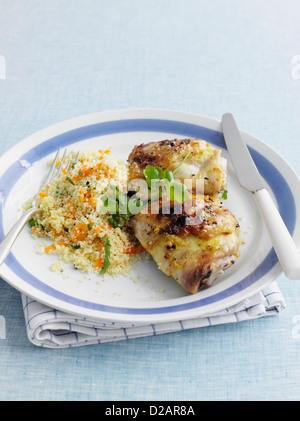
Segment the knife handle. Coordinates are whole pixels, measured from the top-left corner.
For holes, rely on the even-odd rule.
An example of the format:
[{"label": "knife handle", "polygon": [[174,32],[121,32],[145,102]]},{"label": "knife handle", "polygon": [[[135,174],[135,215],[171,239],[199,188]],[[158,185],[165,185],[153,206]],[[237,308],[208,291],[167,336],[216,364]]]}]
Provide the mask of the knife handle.
[{"label": "knife handle", "polygon": [[283,271],[288,279],[300,280],[300,254],[296,246],[273,201],[269,193],[265,188],[254,192],[254,196],[260,212],[271,238],[274,248]]}]

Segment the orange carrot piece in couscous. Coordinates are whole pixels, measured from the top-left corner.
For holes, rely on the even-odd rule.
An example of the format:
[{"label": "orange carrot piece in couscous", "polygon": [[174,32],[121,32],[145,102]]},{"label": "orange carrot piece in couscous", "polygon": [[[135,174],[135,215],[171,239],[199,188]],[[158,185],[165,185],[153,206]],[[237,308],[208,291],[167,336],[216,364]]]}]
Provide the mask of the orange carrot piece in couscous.
[{"label": "orange carrot piece in couscous", "polygon": [[47,194],[43,192],[39,192],[39,196],[42,198],[49,196]]},{"label": "orange carrot piece in couscous", "polygon": [[83,224],[76,225],[74,226],[72,239],[70,240],[73,242],[80,241],[84,241],[87,235],[87,224],[81,223]]}]

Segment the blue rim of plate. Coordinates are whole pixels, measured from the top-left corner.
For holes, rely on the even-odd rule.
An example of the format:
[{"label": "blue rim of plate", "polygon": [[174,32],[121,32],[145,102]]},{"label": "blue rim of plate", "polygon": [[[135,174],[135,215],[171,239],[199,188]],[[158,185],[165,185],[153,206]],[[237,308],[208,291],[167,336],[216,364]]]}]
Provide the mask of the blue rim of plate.
[{"label": "blue rim of plate", "polygon": [[[0,209],[0,240],[4,239],[3,216],[3,208],[10,191],[19,178],[24,175],[28,167],[44,157],[54,152],[60,147],[66,147],[71,144],[94,137],[129,132],[159,132],[172,133],[178,136],[184,136],[188,138],[201,138],[220,148],[227,149],[222,133],[199,125],[178,121],[158,119],[138,118],[134,119],[118,120],[98,123],[80,127],[55,136],[37,145],[25,153],[7,169],[0,179],[0,193],[2,205]],[[49,296],[80,308],[107,313],[139,315],[151,315],[178,312],[190,310],[216,303],[241,292],[257,282],[270,271],[279,262],[273,247],[260,265],[246,277],[225,290],[203,298],[190,302],[167,306],[147,308],[136,308],[120,307],[101,304],[79,299],[59,291],[45,284],[25,269],[11,252],[4,263],[20,278],[32,287]],[[260,173],[268,183],[276,199],[280,213],[289,231],[293,235],[296,222],[296,206],[292,191],[283,176],[273,164],[255,149],[248,147],[253,159]],[[25,166],[20,163],[24,161],[29,164]]]}]

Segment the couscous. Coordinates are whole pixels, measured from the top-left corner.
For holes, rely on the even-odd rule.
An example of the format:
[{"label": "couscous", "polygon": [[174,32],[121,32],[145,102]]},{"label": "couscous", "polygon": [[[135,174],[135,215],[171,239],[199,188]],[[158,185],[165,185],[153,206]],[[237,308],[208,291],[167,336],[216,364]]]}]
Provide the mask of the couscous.
[{"label": "couscous", "polygon": [[[87,151],[79,153],[79,160],[75,164],[73,157],[68,171],[64,170],[39,192],[36,204],[39,210],[33,219],[29,221],[34,237],[48,237],[53,241],[42,250],[48,254],[56,253],[66,262],[71,262],[75,268],[87,272],[117,274],[129,272],[132,260],[142,249],[131,230],[126,225],[125,218],[120,217],[117,224],[108,211],[99,205],[99,200],[109,194],[114,188],[122,192],[126,187],[129,166],[120,159],[111,157],[109,149],[95,152]],[[30,207],[30,200],[25,206]]]}]

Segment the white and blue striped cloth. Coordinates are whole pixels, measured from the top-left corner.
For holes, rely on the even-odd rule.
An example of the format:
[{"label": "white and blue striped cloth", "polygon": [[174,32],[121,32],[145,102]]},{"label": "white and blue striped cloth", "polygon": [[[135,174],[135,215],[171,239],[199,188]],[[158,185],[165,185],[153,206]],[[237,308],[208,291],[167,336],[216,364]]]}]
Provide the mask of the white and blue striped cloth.
[{"label": "white and blue striped cloth", "polygon": [[233,323],[249,320],[262,317],[275,315],[285,309],[285,301],[280,291],[276,282],[274,282],[262,291],[238,304],[215,314],[211,314],[193,319],[164,323],[145,325],[121,325],[111,321],[110,323],[92,322],[85,318],[80,318],[48,307],[24,295],[22,297],[27,333],[29,339],[33,344],[41,347],[54,348],[64,348],[96,344],[142,337],[151,336],[220,324]]}]

